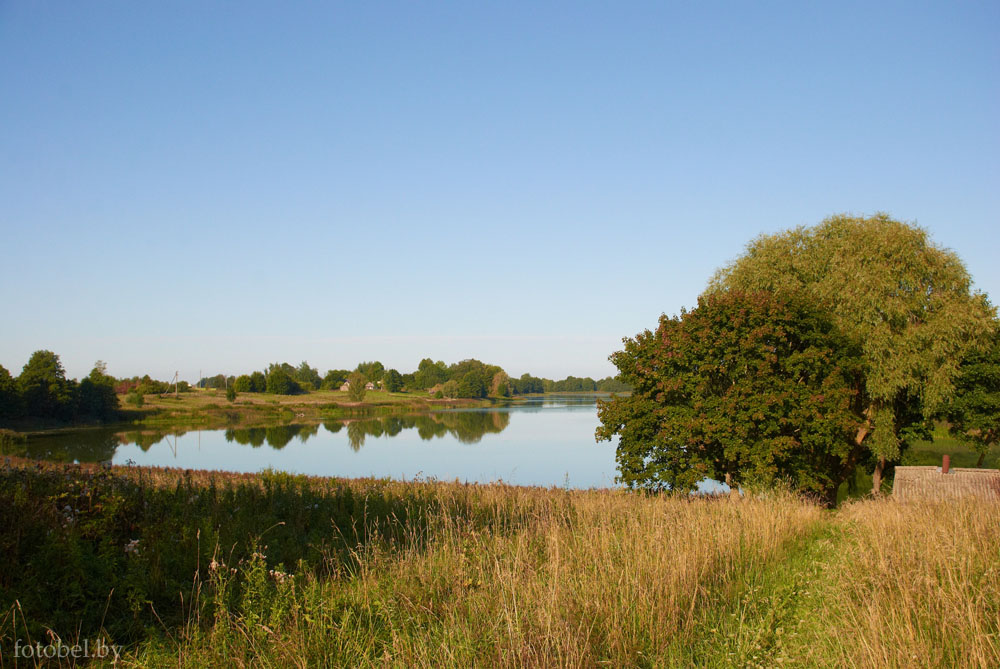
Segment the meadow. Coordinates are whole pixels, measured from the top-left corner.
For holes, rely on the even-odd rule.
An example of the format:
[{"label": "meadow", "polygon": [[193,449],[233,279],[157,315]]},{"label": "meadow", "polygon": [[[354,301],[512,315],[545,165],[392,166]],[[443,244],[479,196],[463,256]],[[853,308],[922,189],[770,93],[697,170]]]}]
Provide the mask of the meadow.
[{"label": "meadow", "polygon": [[8,559],[0,567],[0,663],[7,666],[14,641],[102,639],[123,646],[123,666],[712,666],[991,667],[1000,664],[1000,511],[996,504],[896,504],[890,499],[856,500],[832,512],[790,495],[680,498],[604,490],[581,491],[454,483],[296,477],[275,473],[238,475],[190,471],[45,465],[12,459],[0,471],[0,543]]},{"label": "meadow", "polygon": [[177,394],[145,395],[142,407],[130,406],[123,395],[119,397],[121,408],[118,413],[121,423],[136,423],[152,427],[180,426],[210,428],[231,425],[258,425],[297,420],[318,421],[324,419],[420,412],[449,408],[479,406],[489,403],[482,400],[456,399],[436,399],[423,392],[399,392],[369,391],[361,402],[352,402],[346,391],[332,390],[319,390],[297,395],[280,395],[260,393],[240,393],[234,401],[228,401],[224,390],[210,389],[199,389]]}]

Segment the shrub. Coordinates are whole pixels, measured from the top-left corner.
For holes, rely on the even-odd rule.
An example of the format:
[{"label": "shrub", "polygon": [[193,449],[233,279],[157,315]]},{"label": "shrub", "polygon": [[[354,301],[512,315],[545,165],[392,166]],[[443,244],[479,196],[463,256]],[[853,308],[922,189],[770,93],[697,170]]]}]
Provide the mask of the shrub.
[{"label": "shrub", "polygon": [[296,394],[301,391],[298,383],[288,374],[279,368],[272,371],[266,378],[266,392],[271,394],[288,395]]},{"label": "shrub", "polygon": [[360,402],[364,399],[366,392],[366,379],[360,372],[352,372],[348,378],[349,387],[348,392],[349,399],[354,402]]},{"label": "shrub", "polygon": [[253,381],[249,375],[240,375],[234,382],[232,386],[237,392],[245,393],[246,392],[254,392],[253,387]]}]

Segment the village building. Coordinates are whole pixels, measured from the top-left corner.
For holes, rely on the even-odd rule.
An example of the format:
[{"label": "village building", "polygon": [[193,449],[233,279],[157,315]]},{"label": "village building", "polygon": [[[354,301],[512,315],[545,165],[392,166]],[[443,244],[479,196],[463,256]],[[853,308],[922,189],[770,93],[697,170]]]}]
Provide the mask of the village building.
[{"label": "village building", "polygon": [[971,498],[987,501],[1000,501],[1000,469],[966,468],[951,468],[946,455],[942,466],[896,466],[893,487],[893,498],[903,502],[928,500],[941,501]]}]

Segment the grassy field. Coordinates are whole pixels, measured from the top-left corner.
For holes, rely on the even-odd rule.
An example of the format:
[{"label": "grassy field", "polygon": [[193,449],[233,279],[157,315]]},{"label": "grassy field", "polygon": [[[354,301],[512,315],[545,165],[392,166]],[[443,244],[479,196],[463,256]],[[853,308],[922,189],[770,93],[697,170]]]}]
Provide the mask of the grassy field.
[{"label": "grassy field", "polygon": [[259,393],[240,393],[234,402],[227,401],[224,391],[205,389],[178,394],[146,395],[142,408],[129,407],[124,396],[120,396],[122,420],[149,426],[222,427],[229,425],[256,425],[296,420],[319,421],[325,419],[426,411],[457,407],[478,406],[488,403],[480,400],[435,399],[423,392],[397,393],[369,391],[361,402],[351,402],[346,391],[319,390],[299,395],[284,396]]},{"label": "grassy field", "polygon": [[101,639],[123,646],[124,666],[703,666],[996,667],[1000,658],[1000,506],[983,504],[903,505],[887,500],[858,501],[831,513],[790,496],[693,499],[598,491],[293,477],[280,474],[232,475],[132,468],[82,469],[13,462],[0,469],[0,541],[6,559],[0,566],[0,663],[7,667],[14,642]]}]

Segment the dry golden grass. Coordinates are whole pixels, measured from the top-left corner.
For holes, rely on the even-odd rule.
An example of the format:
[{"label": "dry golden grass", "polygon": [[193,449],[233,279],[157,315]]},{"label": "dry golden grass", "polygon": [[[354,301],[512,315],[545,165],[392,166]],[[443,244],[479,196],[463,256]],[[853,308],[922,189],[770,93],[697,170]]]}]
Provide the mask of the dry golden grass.
[{"label": "dry golden grass", "polygon": [[[567,497],[565,506],[555,506],[522,532],[507,536],[470,535],[451,527],[428,554],[412,556],[388,571],[394,597],[419,618],[425,611],[442,623],[444,634],[437,645],[405,634],[394,634],[392,654],[407,665],[435,666],[460,660],[507,666],[580,666],[664,663],[677,642],[694,634],[694,614],[706,591],[722,589],[746,572],[765,565],[791,537],[804,533],[820,518],[821,510],[792,500],[693,500],[648,498],[622,493],[598,493]],[[426,596],[428,582],[450,592],[444,600]]]},{"label": "dry golden grass", "polygon": [[[310,584],[302,598],[302,608],[282,626],[271,628],[267,643],[238,641],[253,638],[253,632],[237,615],[227,621],[228,628],[240,631],[230,637],[225,662],[241,666],[298,664],[312,666],[656,666],[674,663],[680,646],[697,642],[696,612],[713,598],[707,596],[742,582],[747,572],[765,567],[795,537],[803,536],[823,518],[823,510],[790,497],[745,500],[648,497],[612,491],[572,492],[487,486],[476,490],[476,507],[493,510],[493,523],[456,522],[451,516],[438,515],[421,536],[410,535],[405,548],[367,546],[359,557],[360,568],[350,580]],[[190,665],[221,663],[218,647],[195,642],[182,650],[183,663]]]},{"label": "dry golden grass", "polygon": [[[151,632],[126,650],[128,666],[415,666],[594,667],[599,666],[1000,667],[1000,506],[980,503],[898,504],[889,499],[854,502],[833,513],[794,497],[692,498],[641,495],[622,491],[578,491],[487,485],[335,479],[114,468],[106,476],[130,478],[142,488],[136,500],[160,499],[170,512],[158,521],[165,537],[168,519],[183,515],[181,527],[201,522],[199,513],[240,528],[219,546],[232,556],[231,541],[265,535],[259,558],[227,559],[229,571],[205,571],[212,549],[184,598],[188,623]],[[313,538],[343,537],[347,552],[325,549],[323,569],[307,568],[276,555],[313,554],[315,550],[290,551],[307,530]],[[38,486],[77,476],[92,489],[101,476],[67,467],[50,475],[38,470]],[[194,491],[210,487],[229,492],[200,496],[201,512],[190,511]],[[174,541],[154,545],[155,531],[141,541],[163,558]],[[116,478],[106,481],[110,494],[127,490]],[[11,472],[13,495],[24,476]],[[42,508],[51,491],[38,487]],[[258,554],[256,541],[242,555]]]},{"label": "dry golden grass", "polygon": [[824,625],[810,642],[813,656],[848,667],[1000,667],[1000,505],[973,501],[946,503],[897,503],[888,499],[852,503],[840,511],[836,520],[842,531],[839,544],[826,563],[822,602]]}]

